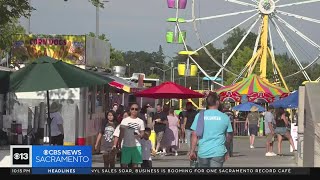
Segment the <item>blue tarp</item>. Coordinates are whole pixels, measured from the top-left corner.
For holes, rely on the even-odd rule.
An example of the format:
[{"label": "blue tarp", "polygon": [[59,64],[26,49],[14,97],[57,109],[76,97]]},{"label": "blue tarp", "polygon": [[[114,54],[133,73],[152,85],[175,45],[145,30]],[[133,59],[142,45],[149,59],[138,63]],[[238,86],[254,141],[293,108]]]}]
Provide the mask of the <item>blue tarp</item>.
[{"label": "blue tarp", "polygon": [[287,97],[282,99],[278,100],[271,104],[272,105],[276,108],[282,107],[283,108],[298,108],[299,94],[299,93],[300,92],[296,91],[294,92]]},{"label": "blue tarp", "polygon": [[265,108],[259,105],[252,102],[246,102],[244,103],[243,103],[233,107],[232,109],[238,111],[250,111],[251,107],[255,106],[258,107],[258,111],[261,112],[265,111]]}]

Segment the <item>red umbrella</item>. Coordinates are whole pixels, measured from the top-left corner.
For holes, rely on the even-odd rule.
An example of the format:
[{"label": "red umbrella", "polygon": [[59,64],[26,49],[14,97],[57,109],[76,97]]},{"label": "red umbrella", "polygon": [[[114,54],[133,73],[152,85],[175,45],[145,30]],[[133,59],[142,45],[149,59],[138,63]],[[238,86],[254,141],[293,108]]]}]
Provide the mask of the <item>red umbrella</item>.
[{"label": "red umbrella", "polygon": [[168,99],[175,98],[179,99],[198,98],[203,98],[204,96],[204,94],[202,94],[187,88],[175,83],[171,82],[165,82],[157,86],[153,87],[139,92],[134,95],[137,97],[147,97],[157,99]]}]

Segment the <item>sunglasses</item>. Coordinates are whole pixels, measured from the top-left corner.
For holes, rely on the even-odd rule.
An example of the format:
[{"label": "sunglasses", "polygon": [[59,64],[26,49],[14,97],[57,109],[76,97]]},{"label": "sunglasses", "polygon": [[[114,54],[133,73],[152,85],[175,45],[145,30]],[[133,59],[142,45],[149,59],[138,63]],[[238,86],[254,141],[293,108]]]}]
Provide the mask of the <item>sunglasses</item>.
[{"label": "sunglasses", "polygon": [[134,111],[132,110],[138,111],[138,108],[132,108],[129,110]]}]

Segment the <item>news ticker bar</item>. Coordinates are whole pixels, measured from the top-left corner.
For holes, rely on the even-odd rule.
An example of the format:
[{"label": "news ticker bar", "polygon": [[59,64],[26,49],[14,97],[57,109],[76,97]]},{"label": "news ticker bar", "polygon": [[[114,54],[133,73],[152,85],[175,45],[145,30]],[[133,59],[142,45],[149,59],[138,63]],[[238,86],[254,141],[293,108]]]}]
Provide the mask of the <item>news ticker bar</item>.
[{"label": "news ticker bar", "polygon": [[11,175],[21,175],[44,174],[53,174],[51,175],[58,174],[56,175],[63,174],[67,175],[78,174],[86,174],[97,175],[101,174],[108,175],[163,175],[161,174],[172,175],[209,175],[309,175],[312,173],[320,173],[320,168],[151,168],[147,169],[141,168],[134,169],[120,168],[62,168],[2,168],[1,173],[9,170]]}]

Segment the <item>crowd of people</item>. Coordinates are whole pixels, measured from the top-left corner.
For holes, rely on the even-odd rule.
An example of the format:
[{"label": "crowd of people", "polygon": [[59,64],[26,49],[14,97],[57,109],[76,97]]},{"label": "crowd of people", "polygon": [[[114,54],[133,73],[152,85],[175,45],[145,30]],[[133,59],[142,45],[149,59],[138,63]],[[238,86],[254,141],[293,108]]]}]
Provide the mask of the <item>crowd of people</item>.
[{"label": "crowd of people", "polygon": [[[128,112],[122,107],[115,105],[106,115],[106,120],[103,124],[97,138],[95,145],[95,150],[99,150],[103,153],[104,167],[115,167],[116,157],[120,158],[121,167],[140,167],[147,168],[152,167],[152,156],[165,156],[169,153],[178,157],[178,149],[182,143],[186,143],[189,148],[189,157],[191,167],[196,162],[198,167],[222,167],[226,159],[233,156],[233,131],[235,115],[229,104],[222,104],[219,100],[219,96],[215,93],[211,92],[206,95],[206,109],[199,111],[195,110],[191,102],[186,103],[185,109],[178,114],[166,104],[162,106],[159,104],[154,108],[148,104],[140,109],[137,103],[130,104],[130,108]],[[264,113],[264,128],[266,137],[266,152],[265,156],[281,156],[281,146],[284,137],[288,139],[294,151],[296,150],[289,130],[289,120],[288,114],[283,108],[275,109],[269,105],[268,111]],[[250,136],[249,140],[250,148],[254,150],[254,142],[260,125],[261,117],[257,107],[253,106],[245,118],[245,128]],[[278,154],[273,153],[273,143],[277,137],[278,145]],[[150,141],[150,136],[154,131],[156,139],[154,143]]]},{"label": "crowd of people", "polygon": [[[115,167],[116,158],[120,156],[121,167],[136,167],[140,166],[145,168],[152,167],[152,156],[159,155],[163,156],[167,155],[167,150],[168,150],[178,157],[179,139],[179,124],[180,124],[178,116],[174,112],[174,110],[167,105],[162,106],[158,104],[155,112],[152,111],[152,107],[148,104],[140,109],[137,103],[132,103],[128,112],[127,110],[115,104],[110,111],[106,113],[106,121],[102,124],[101,129],[97,137],[95,145],[95,150],[99,150],[103,153],[104,167]],[[156,144],[154,148],[149,138],[153,130],[156,134]]]}]

